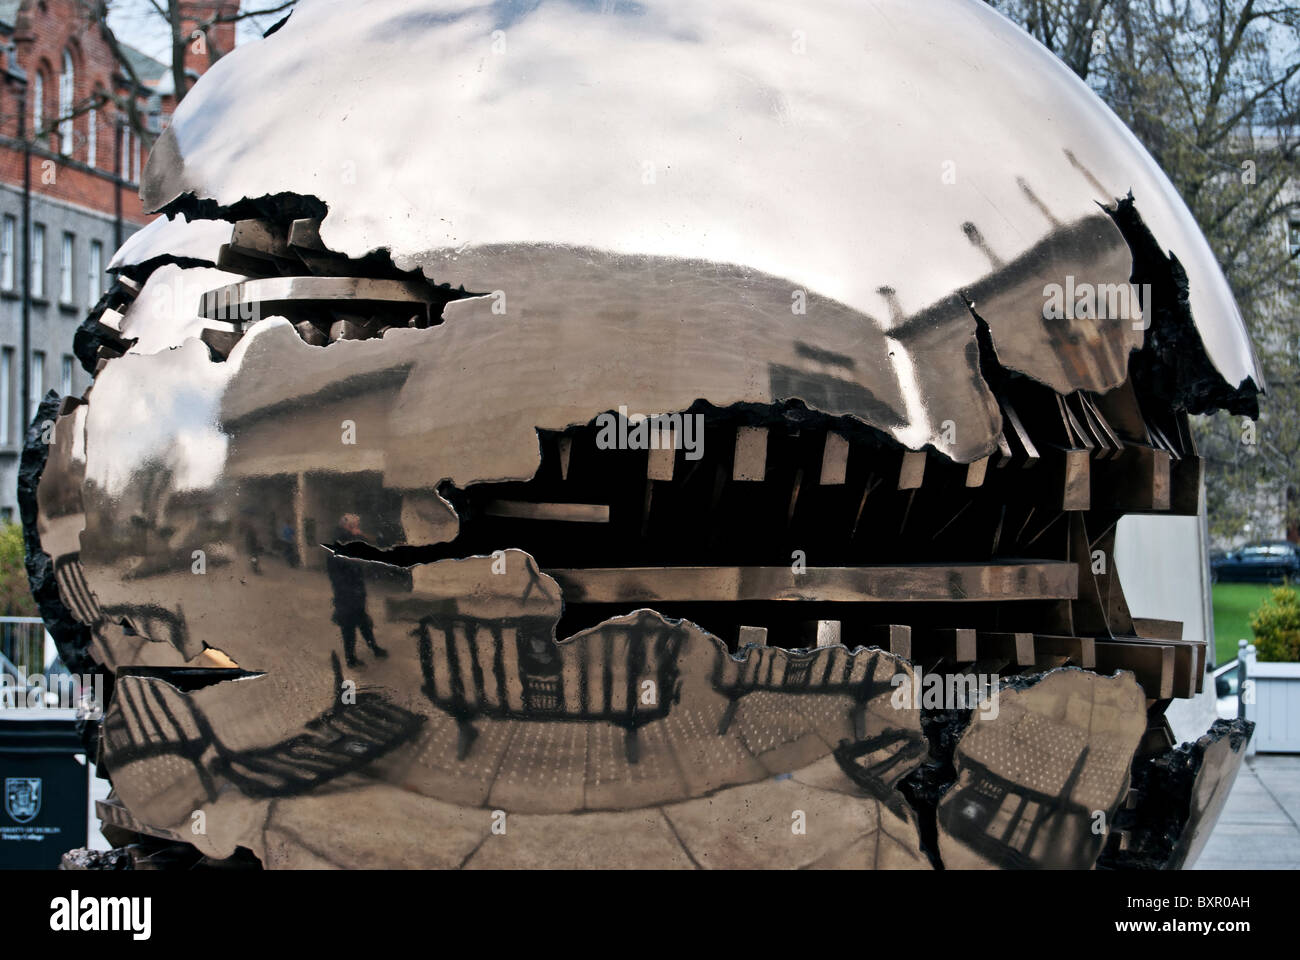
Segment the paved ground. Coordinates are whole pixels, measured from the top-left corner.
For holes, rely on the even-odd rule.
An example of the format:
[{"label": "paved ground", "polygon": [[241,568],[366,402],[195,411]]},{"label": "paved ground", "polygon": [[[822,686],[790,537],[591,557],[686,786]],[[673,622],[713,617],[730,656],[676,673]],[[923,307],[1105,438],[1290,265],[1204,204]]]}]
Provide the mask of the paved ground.
[{"label": "paved ground", "polygon": [[[1246,759],[1216,827],[1194,869],[1300,869],[1300,755],[1260,754]],[[1170,719],[1179,742],[1192,739],[1207,728],[1214,719],[1214,701],[1208,693],[1193,700],[1175,702],[1170,711]],[[108,845],[99,832],[99,822],[94,813],[94,799],[107,797],[107,782],[93,777],[92,767],[90,825],[90,845],[92,849],[109,849]]]},{"label": "paved ground", "polygon": [[1247,758],[1240,771],[1221,817],[1194,869],[1300,869],[1300,755],[1259,754]]}]

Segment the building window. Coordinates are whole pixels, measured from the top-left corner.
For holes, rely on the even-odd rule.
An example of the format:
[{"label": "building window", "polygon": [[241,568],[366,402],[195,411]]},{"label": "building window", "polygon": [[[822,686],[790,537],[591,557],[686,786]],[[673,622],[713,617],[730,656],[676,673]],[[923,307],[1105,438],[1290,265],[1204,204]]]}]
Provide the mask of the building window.
[{"label": "building window", "polygon": [[61,304],[74,304],[74,252],[75,238],[72,233],[64,232],[62,236],[60,263],[60,289],[59,298]]},{"label": "building window", "polygon": [[134,142],[133,157],[133,168],[132,183],[138,183],[140,178],[142,151],[141,140],[137,137]]},{"label": "building window", "polygon": [[36,298],[43,298],[45,294],[45,244],[46,230],[43,224],[35,223],[32,228],[31,273],[31,295]]},{"label": "building window", "polygon": [[132,132],[128,124],[124,121],[121,127],[121,149],[119,159],[119,174],[122,179],[130,182],[130,165]]},{"label": "building window", "polygon": [[33,351],[32,356],[30,375],[30,383],[31,393],[29,397],[30,408],[34,413],[42,398],[44,391],[45,351]]},{"label": "building window", "polygon": [[61,372],[60,391],[62,396],[66,397],[72,395],[73,389],[73,370],[74,358],[70,355],[64,354],[61,359]]},{"label": "building window", "polygon": [[87,163],[93,169],[97,167],[97,111],[93,109],[87,113]]},{"label": "building window", "polygon": [[98,240],[91,240],[89,247],[87,298],[87,306],[93,308],[98,302],[102,294],[103,270],[103,243]]},{"label": "building window", "polygon": [[31,92],[32,100],[32,136],[33,140],[39,140],[43,132],[44,114],[44,77],[42,72],[38,69],[33,76]]},{"label": "building window", "polygon": [[15,252],[16,218],[6,214],[0,227],[0,285],[3,289],[12,291],[15,286]]},{"label": "building window", "polygon": [[75,82],[75,67],[71,53],[65,50],[63,55],[62,72],[59,77],[58,94],[58,102],[60,153],[71,156],[74,148],[74,123],[73,118]]},{"label": "building window", "polygon": [[11,429],[12,411],[11,406],[13,386],[13,372],[14,350],[10,347],[4,347],[0,352],[0,445],[6,446],[11,443]]},{"label": "building window", "polygon": [[1300,252],[1300,220],[1291,220],[1288,225],[1288,246],[1290,254],[1294,259]]}]

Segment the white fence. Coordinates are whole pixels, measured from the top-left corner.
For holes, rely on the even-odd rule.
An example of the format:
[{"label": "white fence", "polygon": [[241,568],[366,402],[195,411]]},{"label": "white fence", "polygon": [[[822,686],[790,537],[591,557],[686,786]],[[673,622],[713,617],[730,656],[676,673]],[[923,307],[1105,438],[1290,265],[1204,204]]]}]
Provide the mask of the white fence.
[{"label": "white fence", "polygon": [[1246,697],[1246,717],[1257,724],[1251,744],[1251,752],[1300,753],[1300,663],[1257,661],[1252,644],[1246,655],[1247,673],[1250,689]]}]

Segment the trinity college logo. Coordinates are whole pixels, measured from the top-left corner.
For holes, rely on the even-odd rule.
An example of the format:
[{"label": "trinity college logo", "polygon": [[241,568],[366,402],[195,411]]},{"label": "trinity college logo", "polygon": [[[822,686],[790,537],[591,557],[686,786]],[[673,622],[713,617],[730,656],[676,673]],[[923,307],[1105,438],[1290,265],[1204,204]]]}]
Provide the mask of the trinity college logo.
[{"label": "trinity college logo", "polygon": [[38,778],[5,778],[5,810],[15,822],[26,823],[35,818],[40,811],[42,796],[42,780]]}]

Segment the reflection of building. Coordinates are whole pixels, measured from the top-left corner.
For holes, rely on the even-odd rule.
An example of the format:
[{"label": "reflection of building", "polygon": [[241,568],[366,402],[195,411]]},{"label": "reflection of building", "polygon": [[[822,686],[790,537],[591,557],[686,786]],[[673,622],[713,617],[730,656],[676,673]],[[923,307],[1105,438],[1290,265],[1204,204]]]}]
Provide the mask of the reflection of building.
[{"label": "reflection of building", "polygon": [[[241,530],[236,548],[244,552],[253,536],[262,552],[275,551],[285,525],[292,528],[296,555],[307,567],[324,569],[326,554],[320,545],[334,543],[339,518],[346,513],[359,514],[363,528],[380,546],[400,541],[402,528],[379,519],[401,517],[401,493],[385,487],[388,424],[392,409],[411,369],[408,364],[389,361],[378,368],[337,380],[326,377],[318,381],[325,386],[308,395],[285,399],[279,382],[261,383],[243,379],[249,390],[231,390],[222,412],[222,429],[233,438],[225,468],[226,476],[235,484]],[[293,415],[294,430],[283,430],[284,419]],[[300,415],[301,410],[311,410],[309,418]]]}]

